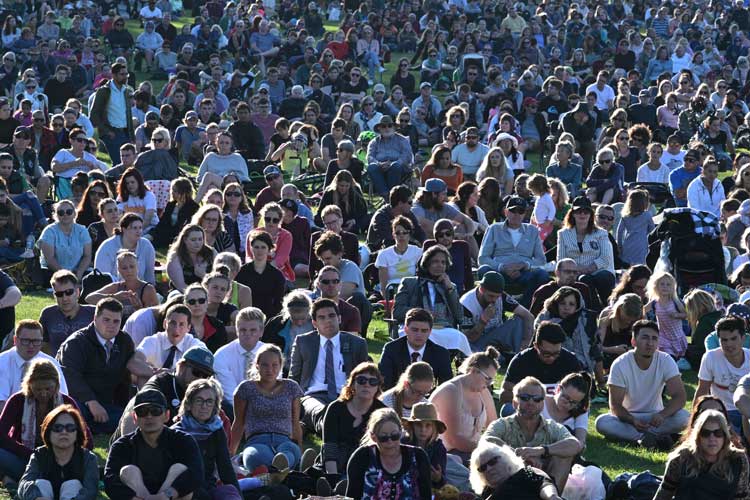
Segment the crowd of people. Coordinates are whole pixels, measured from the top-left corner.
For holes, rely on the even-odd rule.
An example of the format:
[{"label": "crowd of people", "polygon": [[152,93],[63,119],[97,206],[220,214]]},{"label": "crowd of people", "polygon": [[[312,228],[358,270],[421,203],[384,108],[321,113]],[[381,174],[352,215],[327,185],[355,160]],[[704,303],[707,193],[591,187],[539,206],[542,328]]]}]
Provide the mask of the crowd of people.
[{"label": "crowd of people", "polygon": [[[557,499],[607,487],[606,465],[586,461],[589,428],[611,441],[670,452],[653,499],[750,499],[750,108],[750,11],[743,0],[662,3],[651,0],[541,0],[537,3],[477,0],[294,2],[290,0],[77,0],[18,0],[0,7],[0,342],[0,479],[21,500],[92,500],[103,490],[110,499],[282,499],[341,494],[358,500],[491,499]],[[15,319],[30,283],[49,290],[50,303],[35,317]],[[374,358],[375,319],[385,319],[388,341]],[[697,371],[697,387],[691,403],[681,373]],[[714,268],[689,269],[700,253]],[[107,439],[104,465],[92,451]],[[593,485],[584,466],[601,472]]]}]

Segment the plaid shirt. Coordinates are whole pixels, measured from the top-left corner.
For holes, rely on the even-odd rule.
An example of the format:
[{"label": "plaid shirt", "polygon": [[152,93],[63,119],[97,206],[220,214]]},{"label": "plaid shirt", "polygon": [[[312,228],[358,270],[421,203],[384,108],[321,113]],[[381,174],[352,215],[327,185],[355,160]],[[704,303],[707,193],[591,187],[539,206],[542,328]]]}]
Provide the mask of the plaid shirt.
[{"label": "plaid shirt", "polygon": [[510,416],[497,419],[488,427],[483,436],[483,438],[489,441],[501,444],[506,444],[514,449],[522,447],[533,447],[553,444],[568,438],[572,436],[569,430],[564,426],[558,423],[540,416],[540,424],[531,440],[527,440],[516,414]]}]

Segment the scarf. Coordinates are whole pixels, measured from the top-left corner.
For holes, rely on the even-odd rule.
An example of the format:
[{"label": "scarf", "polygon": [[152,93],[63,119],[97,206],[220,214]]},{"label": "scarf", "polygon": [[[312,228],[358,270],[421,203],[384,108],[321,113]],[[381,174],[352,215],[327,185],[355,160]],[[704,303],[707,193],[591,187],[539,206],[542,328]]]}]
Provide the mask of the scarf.
[{"label": "scarf", "polygon": [[205,423],[199,422],[189,414],[186,414],[182,416],[180,421],[174,425],[174,427],[189,434],[198,441],[202,441],[207,439],[216,431],[223,428],[223,424],[219,416],[215,415]]},{"label": "scarf", "polygon": [[[21,424],[21,441],[25,447],[32,450],[36,448],[37,424],[37,407],[36,400],[32,397],[25,397]],[[62,396],[60,392],[57,392],[54,399],[54,403],[52,407],[55,408],[63,404]]]}]

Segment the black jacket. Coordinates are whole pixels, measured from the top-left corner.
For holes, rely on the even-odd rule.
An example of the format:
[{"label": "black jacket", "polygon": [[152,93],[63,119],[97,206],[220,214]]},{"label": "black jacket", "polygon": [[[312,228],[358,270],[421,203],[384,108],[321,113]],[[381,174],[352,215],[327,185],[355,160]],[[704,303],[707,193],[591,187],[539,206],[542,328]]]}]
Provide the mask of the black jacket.
[{"label": "black jacket", "polygon": [[[178,491],[179,496],[184,496],[197,490],[203,486],[204,480],[204,469],[200,451],[194,438],[184,432],[164,427],[158,441],[158,448],[165,451],[165,469],[177,463],[187,466],[187,470],[178,476],[171,486]],[[134,465],[144,471],[150,461],[144,459],[142,450],[149,447],[144,441],[140,429],[136,431],[120,438],[112,445],[104,470],[104,478],[105,490],[110,500],[130,500],[135,496],[134,492],[120,480],[120,471],[124,465]],[[144,485],[152,492],[157,490],[160,485],[148,484]]]},{"label": "black jacket", "polygon": [[57,356],[67,383],[70,396],[83,404],[94,399],[100,403],[114,403],[124,407],[128,400],[128,391],[130,383],[130,375],[126,365],[134,353],[134,345],[130,335],[120,331],[114,339],[114,346],[109,363],[105,362],[106,356],[104,347],[99,341],[93,324],[72,334],[60,347]]},{"label": "black jacket", "polygon": [[261,129],[251,122],[244,122],[236,121],[228,128],[228,132],[232,135],[235,147],[247,159],[261,159],[265,158],[267,149]]},{"label": "black jacket", "polygon": [[[380,360],[379,367],[384,380],[383,387],[385,391],[395,386],[400,376],[411,363],[406,336],[390,341],[384,345]],[[425,348],[424,355],[422,361],[431,365],[438,385],[453,378],[449,351],[428,339]]]}]

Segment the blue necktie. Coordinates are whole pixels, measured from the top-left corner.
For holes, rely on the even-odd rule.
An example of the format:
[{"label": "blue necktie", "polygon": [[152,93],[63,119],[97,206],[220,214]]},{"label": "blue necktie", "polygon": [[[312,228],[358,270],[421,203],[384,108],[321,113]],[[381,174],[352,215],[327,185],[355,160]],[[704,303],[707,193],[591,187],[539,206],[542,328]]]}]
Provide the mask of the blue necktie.
[{"label": "blue necktie", "polygon": [[338,397],[338,392],[335,378],[333,348],[333,343],[330,339],[326,341],[325,352],[326,350],[325,359],[325,380],[327,387],[327,392],[328,396],[332,401]]}]

